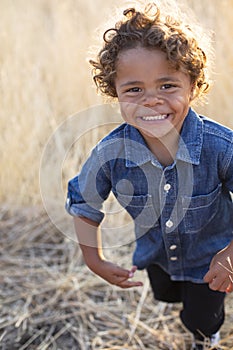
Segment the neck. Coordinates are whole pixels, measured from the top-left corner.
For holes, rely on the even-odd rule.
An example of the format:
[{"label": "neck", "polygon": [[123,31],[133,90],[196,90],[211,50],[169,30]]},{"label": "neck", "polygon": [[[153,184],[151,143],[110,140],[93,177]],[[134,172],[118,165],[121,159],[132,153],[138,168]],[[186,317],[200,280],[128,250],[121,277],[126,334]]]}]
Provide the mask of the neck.
[{"label": "neck", "polygon": [[179,135],[176,131],[173,135],[166,135],[165,137],[161,138],[146,137],[145,140],[148,146],[151,151],[156,157],[161,164],[161,165],[166,166],[171,165],[174,161],[176,154],[178,150],[179,140]]}]

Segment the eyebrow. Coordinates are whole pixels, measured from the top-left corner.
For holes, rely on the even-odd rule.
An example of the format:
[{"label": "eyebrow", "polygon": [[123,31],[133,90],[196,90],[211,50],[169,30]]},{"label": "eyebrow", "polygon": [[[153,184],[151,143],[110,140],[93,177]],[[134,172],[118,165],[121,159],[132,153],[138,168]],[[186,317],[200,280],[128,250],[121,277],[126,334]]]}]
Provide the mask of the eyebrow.
[{"label": "eyebrow", "polygon": [[174,82],[179,82],[180,80],[180,79],[175,77],[167,76],[168,77],[164,77],[157,80],[157,82],[160,82],[161,83],[169,81]]},{"label": "eyebrow", "polygon": [[[167,77],[163,77],[157,80],[156,81],[156,82],[160,83],[169,82],[167,81],[172,82],[178,82],[181,80],[179,79],[174,77],[168,76]],[[124,83],[120,85],[122,87],[134,85],[141,84],[144,82],[140,81],[134,80],[136,81],[129,81]]]},{"label": "eyebrow", "polygon": [[126,82],[120,85],[121,87],[130,86],[128,85],[133,85],[142,84],[142,81],[129,81],[127,82]]}]

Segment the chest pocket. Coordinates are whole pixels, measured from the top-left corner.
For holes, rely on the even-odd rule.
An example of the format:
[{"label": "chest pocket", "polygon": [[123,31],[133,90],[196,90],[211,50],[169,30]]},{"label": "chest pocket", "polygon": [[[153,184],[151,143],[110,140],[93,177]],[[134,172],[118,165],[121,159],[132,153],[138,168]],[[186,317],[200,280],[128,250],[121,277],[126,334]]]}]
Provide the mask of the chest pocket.
[{"label": "chest pocket", "polygon": [[222,186],[220,183],[215,190],[208,194],[191,197],[182,197],[183,205],[183,210],[185,230],[186,233],[194,233],[199,231],[209,224],[209,223],[216,214],[218,210],[221,190]]},{"label": "chest pocket", "polygon": [[116,198],[123,208],[124,207],[129,214],[133,219],[136,225],[143,227],[151,228],[152,227],[156,224],[158,219],[155,211],[154,208],[152,200],[152,196],[148,194],[144,195],[136,196],[130,196],[122,194],[118,192],[117,193]]}]

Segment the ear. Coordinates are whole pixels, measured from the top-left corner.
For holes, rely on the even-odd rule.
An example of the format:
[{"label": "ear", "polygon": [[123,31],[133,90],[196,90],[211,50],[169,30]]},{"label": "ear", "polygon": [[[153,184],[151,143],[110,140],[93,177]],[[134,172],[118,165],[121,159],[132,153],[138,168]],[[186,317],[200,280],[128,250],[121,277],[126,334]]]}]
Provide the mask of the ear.
[{"label": "ear", "polygon": [[192,84],[190,94],[190,102],[194,100],[196,96],[196,85],[194,84]]}]

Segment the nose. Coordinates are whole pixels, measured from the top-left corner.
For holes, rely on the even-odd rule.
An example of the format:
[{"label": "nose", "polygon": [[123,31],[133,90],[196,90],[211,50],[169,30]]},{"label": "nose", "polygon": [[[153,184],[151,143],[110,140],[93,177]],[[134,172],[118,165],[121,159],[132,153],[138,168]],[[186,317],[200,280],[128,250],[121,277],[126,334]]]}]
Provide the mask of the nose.
[{"label": "nose", "polygon": [[158,104],[162,104],[163,102],[162,98],[159,95],[156,91],[147,91],[149,92],[145,92],[143,99],[143,105],[147,107],[150,107],[154,106]]}]

